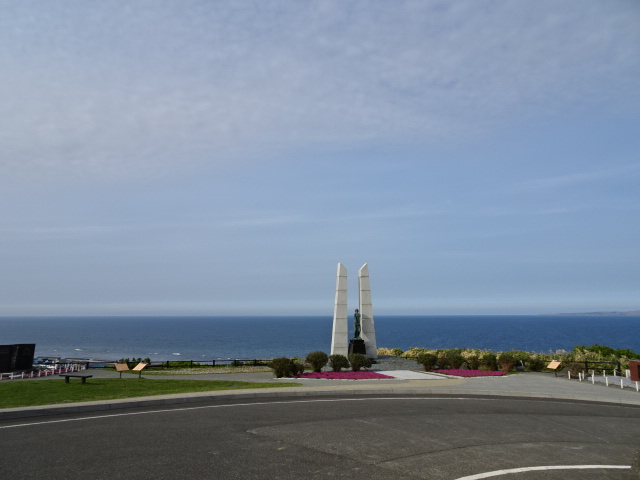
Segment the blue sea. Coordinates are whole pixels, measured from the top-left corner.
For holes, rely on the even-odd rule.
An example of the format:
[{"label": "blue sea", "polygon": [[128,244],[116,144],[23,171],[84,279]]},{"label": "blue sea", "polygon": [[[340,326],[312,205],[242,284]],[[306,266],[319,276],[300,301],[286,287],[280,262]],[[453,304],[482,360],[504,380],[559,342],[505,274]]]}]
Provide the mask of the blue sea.
[{"label": "blue sea", "polygon": [[[36,317],[0,318],[0,344],[36,343],[36,356],[50,356],[99,360],[116,360],[120,358],[147,357],[154,361],[185,360],[267,359],[282,356],[304,356],[314,350],[330,351],[332,320],[331,316],[281,317]],[[403,316],[381,315],[374,318],[378,347],[407,349],[411,347],[442,348],[476,348],[503,351],[513,349],[537,352],[562,349],[571,350],[574,346],[598,344],[640,352],[640,316]]]}]

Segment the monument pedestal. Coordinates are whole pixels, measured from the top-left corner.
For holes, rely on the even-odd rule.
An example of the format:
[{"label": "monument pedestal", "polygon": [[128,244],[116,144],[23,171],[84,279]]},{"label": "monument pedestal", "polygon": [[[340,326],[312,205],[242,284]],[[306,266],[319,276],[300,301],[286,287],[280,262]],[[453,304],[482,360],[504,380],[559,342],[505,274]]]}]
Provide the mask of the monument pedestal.
[{"label": "monument pedestal", "polygon": [[363,339],[351,339],[349,344],[348,353],[351,354],[359,354],[366,355],[366,351],[365,342]]}]

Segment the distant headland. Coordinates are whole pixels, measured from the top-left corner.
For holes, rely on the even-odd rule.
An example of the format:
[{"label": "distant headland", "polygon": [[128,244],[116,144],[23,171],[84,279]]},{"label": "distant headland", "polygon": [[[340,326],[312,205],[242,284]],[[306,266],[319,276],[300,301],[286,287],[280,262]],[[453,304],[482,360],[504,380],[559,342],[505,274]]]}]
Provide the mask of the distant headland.
[{"label": "distant headland", "polygon": [[640,310],[636,310],[634,311],[609,311],[595,312],[573,313],[554,313],[548,315],[567,316],[573,315],[596,316],[640,316]]}]

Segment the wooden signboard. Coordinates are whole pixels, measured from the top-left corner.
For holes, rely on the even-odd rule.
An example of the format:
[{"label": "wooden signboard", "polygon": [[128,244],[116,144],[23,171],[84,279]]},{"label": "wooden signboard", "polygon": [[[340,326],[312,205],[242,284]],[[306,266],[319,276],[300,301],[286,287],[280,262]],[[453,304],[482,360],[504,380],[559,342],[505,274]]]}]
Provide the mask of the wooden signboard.
[{"label": "wooden signboard", "polygon": [[548,364],[546,368],[549,369],[555,370],[561,365],[561,361],[553,360]]},{"label": "wooden signboard", "polygon": [[128,364],[124,363],[114,363],[114,368],[115,366],[116,371],[120,373],[120,378],[122,378],[122,372],[130,370],[129,369]]},{"label": "wooden signboard", "polygon": [[141,362],[131,370],[136,371],[139,373],[139,377],[141,377],[141,374],[142,370],[149,364],[142,362]]},{"label": "wooden signboard", "polygon": [[640,381],[640,361],[634,360],[630,360],[629,363],[630,375],[630,379],[633,381]]}]

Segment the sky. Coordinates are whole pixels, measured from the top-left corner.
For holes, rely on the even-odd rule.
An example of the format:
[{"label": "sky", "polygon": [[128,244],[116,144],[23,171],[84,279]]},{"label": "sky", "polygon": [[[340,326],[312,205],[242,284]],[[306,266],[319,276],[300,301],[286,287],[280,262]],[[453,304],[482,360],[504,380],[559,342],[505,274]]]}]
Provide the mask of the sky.
[{"label": "sky", "polygon": [[374,315],[513,314],[640,309],[640,3],[634,0],[392,1],[135,1],[0,1],[0,316],[75,315],[332,315],[338,262],[349,270],[349,308],[357,308],[357,271],[366,262],[369,266]]}]

